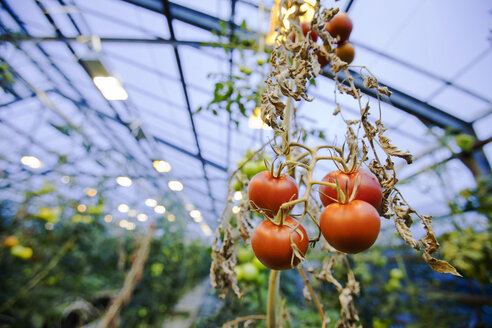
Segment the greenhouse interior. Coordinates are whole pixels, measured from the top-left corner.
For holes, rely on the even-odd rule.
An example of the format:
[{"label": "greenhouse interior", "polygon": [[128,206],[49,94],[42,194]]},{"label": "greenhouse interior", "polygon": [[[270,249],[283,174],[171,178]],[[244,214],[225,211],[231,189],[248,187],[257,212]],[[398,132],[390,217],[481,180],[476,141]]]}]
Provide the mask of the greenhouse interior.
[{"label": "greenhouse interior", "polygon": [[0,0],[0,327],[130,327],[134,328],[282,327],[492,327],[492,1],[291,0]]}]

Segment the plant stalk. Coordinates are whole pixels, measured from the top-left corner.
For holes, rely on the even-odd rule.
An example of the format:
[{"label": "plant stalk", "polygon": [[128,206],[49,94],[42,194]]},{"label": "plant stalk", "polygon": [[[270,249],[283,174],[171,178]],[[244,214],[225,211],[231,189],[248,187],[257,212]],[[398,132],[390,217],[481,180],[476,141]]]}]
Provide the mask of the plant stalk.
[{"label": "plant stalk", "polygon": [[276,328],[276,303],[279,286],[279,279],[280,271],[275,270],[271,270],[269,280],[268,300],[267,305],[267,328]]}]

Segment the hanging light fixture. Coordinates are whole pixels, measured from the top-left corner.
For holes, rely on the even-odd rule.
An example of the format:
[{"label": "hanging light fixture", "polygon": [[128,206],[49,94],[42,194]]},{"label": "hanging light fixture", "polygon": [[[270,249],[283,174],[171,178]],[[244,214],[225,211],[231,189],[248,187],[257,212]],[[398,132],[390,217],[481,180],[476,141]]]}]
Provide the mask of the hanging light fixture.
[{"label": "hanging light fixture", "polygon": [[119,80],[115,77],[110,75],[100,61],[96,59],[80,59],[79,61],[91,78],[96,86],[102,94],[107,100],[125,100],[128,98],[128,94],[121,84]]}]

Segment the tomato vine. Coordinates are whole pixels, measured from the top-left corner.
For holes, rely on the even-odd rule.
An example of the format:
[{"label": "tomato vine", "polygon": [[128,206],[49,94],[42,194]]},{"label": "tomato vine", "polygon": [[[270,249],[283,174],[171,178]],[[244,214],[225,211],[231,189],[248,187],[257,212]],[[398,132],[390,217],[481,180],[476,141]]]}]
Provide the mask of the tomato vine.
[{"label": "tomato vine", "polygon": [[[396,230],[404,241],[415,249],[422,252],[422,257],[434,271],[459,275],[455,268],[447,262],[431,257],[440,247],[431,225],[432,217],[419,214],[408,204],[396,185],[398,180],[393,159],[398,156],[411,165],[412,155],[407,151],[402,151],[386,136],[380,107],[378,118],[372,123],[369,101],[364,103],[360,90],[355,87],[348,64],[337,55],[336,46],[341,37],[330,35],[326,26],[337,14],[339,10],[322,8],[318,0],[312,7],[314,12],[309,29],[302,25],[300,19],[305,13],[305,3],[301,0],[284,0],[280,2],[277,34],[270,59],[271,70],[266,78],[261,100],[261,119],[274,130],[274,138],[252,154],[250,160],[262,152],[269,144],[276,156],[271,163],[266,163],[271,173],[258,173],[273,175],[276,179],[282,174],[288,174],[302,187],[303,193],[295,197],[281,198],[281,204],[273,206],[265,202],[267,193],[252,196],[240,206],[238,211],[232,212],[233,194],[232,183],[247,161],[242,163],[229,180],[229,192],[228,201],[217,229],[212,251],[211,282],[214,287],[220,289],[223,298],[231,287],[238,297],[242,296],[234,269],[237,261],[234,244],[241,238],[248,244],[251,238],[250,231],[253,227],[251,219],[253,211],[260,211],[265,221],[258,226],[268,225],[281,229],[288,228],[290,236],[290,266],[277,266],[265,260],[264,264],[273,269],[287,269],[303,262],[305,253],[294,238],[305,233],[302,224],[305,219],[312,221],[318,229],[318,235],[308,240],[313,247],[319,242],[328,255],[325,259],[320,270],[311,272],[315,278],[330,282],[338,289],[341,308],[338,327],[356,327],[359,319],[353,300],[359,293],[359,287],[346,254],[362,251],[371,246],[379,232],[379,216],[394,221]],[[307,86],[322,72],[318,56],[321,50],[330,63],[329,68],[333,74],[337,93],[351,96],[358,104],[360,117],[356,120],[346,120],[340,105],[335,97],[337,105],[333,115],[340,115],[346,124],[346,139],[342,147],[330,144],[310,147],[300,141],[305,139],[305,132],[295,120],[293,102],[314,101],[307,95]],[[324,227],[321,223],[323,206],[318,201],[320,193],[351,209],[349,215],[354,215],[352,209],[361,203],[371,211],[371,235],[359,245],[361,236],[351,237],[358,239],[354,247],[346,247],[351,241],[333,242],[325,235],[327,242],[321,237]],[[330,161],[347,174],[355,174],[351,187],[337,178],[318,181],[314,179],[313,172],[320,161]],[[362,165],[367,167],[379,189],[379,199],[371,206],[364,200],[356,200],[366,174]],[[381,95],[391,96],[387,88],[379,86],[376,76],[366,66],[350,66],[360,70],[365,87],[376,89],[378,101]],[[278,326],[275,316],[275,307],[269,303],[274,302],[279,273],[273,270],[271,275],[269,302],[266,319],[268,328]],[[299,265],[298,270],[306,286],[307,291],[320,313],[324,328],[327,323],[323,313],[323,307],[309,283],[308,276]],[[427,235],[418,241],[409,229],[415,218],[420,219]],[[347,276],[344,284],[335,278],[332,271],[336,262],[341,262],[346,268]],[[363,231],[365,223],[361,223],[367,213],[361,213],[360,220],[353,224]],[[323,43],[316,43],[309,30],[315,31]],[[256,184],[254,177],[249,186]],[[234,323],[242,322],[239,317]]]}]

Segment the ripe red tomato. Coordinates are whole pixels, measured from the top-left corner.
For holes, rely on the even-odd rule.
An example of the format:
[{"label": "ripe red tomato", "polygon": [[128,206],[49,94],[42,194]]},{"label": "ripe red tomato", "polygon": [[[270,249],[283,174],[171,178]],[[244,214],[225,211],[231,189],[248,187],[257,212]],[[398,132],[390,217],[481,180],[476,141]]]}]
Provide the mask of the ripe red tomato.
[{"label": "ripe red tomato", "polygon": [[323,235],[330,245],[342,252],[354,254],[365,250],[371,247],[377,239],[380,229],[380,218],[378,213],[373,206],[364,201],[359,200],[355,200],[346,204],[334,203],[327,206],[321,214],[320,223],[320,227]]},{"label": "ripe red tomato", "polygon": [[[290,238],[291,232],[293,241],[304,256],[307,251],[309,243],[308,235],[301,224],[293,233],[291,227],[284,225],[280,226],[273,223],[266,219],[254,229],[251,240],[251,244],[254,252],[259,261],[267,267],[274,270],[286,270],[292,268],[291,262],[293,254]],[[290,217],[286,217],[284,221],[294,227],[298,223]],[[294,266],[298,265],[299,261],[296,257],[294,262]]]},{"label": "ripe red tomato", "polygon": [[326,24],[325,28],[330,34],[333,38],[339,37],[338,44],[342,44],[349,39],[352,29],[353,25],[351,20],[346,13],[341,13],[336,15],[333,19]]},{"label": "ripe red tomato", "polygon": [[251,180],[248,187],[248,196],[251,204],[254,209],[269,217],[273,217],[278,211],[281,205],[287,202],[298,198],[298,188],[293,178],[288,175],[282,175],[277,178],[273,177],[269,171],[262,171],[255,175]]},{"label": "ripe red tomato", "polygon": [[[349,197],[352,193],[357,175],[359,173],[359,185],[357,194],[355,198],[357,200],[363,200],[373,205],[376,210],[379,210],[382,202],[382,189],[377,179],[370,171],[363,168],[361,168],[349,174],[338,171],[334,171],[326,175],[323,179],[323,181],[334,183],[336,179],[344,192],[348,185],[348,195]],[[320,194],[320,199],[324,206],[335,202],[330,198],[337,199],[337,194],[336,190],[327,186],[320,186],[319,190]]]},{"label": "ripe red tomato", "polygon": [[[315,30],[311,30],[311,26],[311,23],[309,22],[302,22],[301,25],[301,29],[303,33],[304,36],[308,36],[307,35],[310,30],[312,31],[310,33],[310,37],[313,42],[317,42],[318,36]],[[295,42],[296,38],[296,34],[294,32],[292,33],[291,34],[291,41],[294,42]]]},{"label": "ripe red tomato", "polygon": [[352,62],[355,56],[355,50],[352,44],[348,42],[346,42],[337,46],[336,51],[336,55],[342,60],[349,64]]}]

